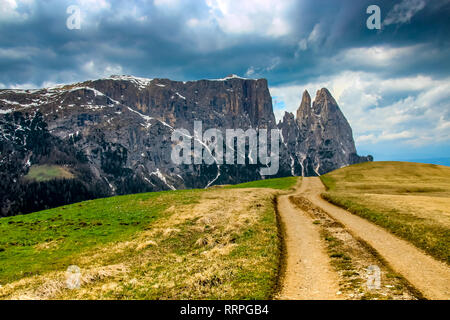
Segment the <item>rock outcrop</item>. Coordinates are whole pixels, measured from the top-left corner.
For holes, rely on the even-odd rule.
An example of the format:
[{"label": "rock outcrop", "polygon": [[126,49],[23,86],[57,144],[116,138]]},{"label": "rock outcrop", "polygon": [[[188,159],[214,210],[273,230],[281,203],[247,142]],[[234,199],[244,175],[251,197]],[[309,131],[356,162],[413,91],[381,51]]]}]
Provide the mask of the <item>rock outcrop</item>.
[{"label": "rock outcrop", "polygon": [[335,100],[325,87],[317,91],[315,99],[311,106],[311,97],[307,91],[303,92],[302,100],[296,114],[296,118],[294,122],[294,115],[290,113],[286,113],[283,120],[277,125],[282,131],[283,136],[288,152],[291,157],[293,172],[296,175],[309,176],[320,175],[341,167],[361,162],[372,161],[372,156],[362,157],[357,155],[352,133],[351,127],[339,108]]}]

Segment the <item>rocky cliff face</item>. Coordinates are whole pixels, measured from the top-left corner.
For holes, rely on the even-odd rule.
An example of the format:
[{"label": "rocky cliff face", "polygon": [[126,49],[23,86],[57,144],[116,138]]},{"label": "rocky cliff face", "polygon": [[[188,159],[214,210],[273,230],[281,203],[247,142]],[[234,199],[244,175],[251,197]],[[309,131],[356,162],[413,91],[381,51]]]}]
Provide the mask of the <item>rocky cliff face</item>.
[{"label": "rocky cliff face", "polygon": [[113,76],[109,78],[38,90],[0,90],[0,169],[5,177],[0,185],[2,215],[19,210],[12,205],[17,201],[11,193],[5,194],[12,184],[24,184],[21,192],[26,189],[25,177],[31,165],[50,164],[66,166],[73,172],[89,197],[138,192],[190,188],[201,188],[215,184],[235,183],[263,178],[259,174],[259,165],[229,165],[214,163],[210,165],[177,165],[172,162],[170,156],[172,148],[171,135],[175,128],[183,128],[193,132],[194,120],[202,120],[204,130],[211,128],[228,129],[268,128],[281,130],[282,140],[280,147],[280,169],[277,176],[296,175],[317,175],[353,163],[370,160],[356,155],[351,129],[334,100],[326,89],[319,90],[312,106],[310,96],[305,92],[296,118],[291,114],[286,114],[282,122],[276,124],[266,79],[253,80],[230,76],[224,79],[181,82],[164,79],[146,79],[128,76]]},{"label": "rocky cliff face", "polygon": [[282,131],[283,138],[291,160],[292,173],[296,175],[309,176],[320,175],[341,167],[351,164],[374,160],[371,156],[365,157],[361,157],[357,155],[352,133],[352,129],[344,116],[340,110],[335,100],[327,89],[323,88],[317,91],[315,99],[311,106],[311,97],[307,91],[304,92],[301,103],[297,111],[295,120],[293,114],[286,113],[283,120],[277,125]]}]

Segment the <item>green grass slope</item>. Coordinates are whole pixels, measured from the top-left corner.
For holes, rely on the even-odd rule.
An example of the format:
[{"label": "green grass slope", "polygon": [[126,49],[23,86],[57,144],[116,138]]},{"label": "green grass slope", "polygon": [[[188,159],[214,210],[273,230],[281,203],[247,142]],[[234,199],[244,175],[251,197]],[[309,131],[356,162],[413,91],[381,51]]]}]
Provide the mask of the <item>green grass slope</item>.
[{"label": "green grass slope", "polygon": [[[277,279],[280,252],[276,217],[273,202],[277,191],[265,185],[261,191],[243,188],[231,189],[184,190],[137,194],[92,200],[25,215],[0,219],[0,298],[8,299],[20,296],[57,299],[170,299],[174,298],[197,299],[268,299],[271,295]],[[69,265],[78,265],[87,279],[80,290],[66,290],[64,286],[64,273]],[[269,183],[279,189],[292,187],[297,179],[288,178]],[[126,270],[125,274],[117,274],[117,269]],[[258,188],[257,182],[250,187]],[[49,290],[49,280],[53,287]]]},{"label": "green grass slope", "polygon": [[[75,258],[77,254],[99,245],[114,241],[120,241],[149,226],[154,221],[164,216],[164,211],[170,205],[180,205],[198,201],[198,191],[177,191],[139,194],[113,197],[88,201],[30,214],[0,219],[0,258],[3,262],[0,266],[0,284],[28,276],[42,273],[67,267]],[[40,250],[48,246],[50,249]]]},{"label": "green grass slope", "polygon": [[294,187],[298,180],[298,177],[287,177],[283,178],[277,178],[253,181],[245,183],[233,185],[228,185],[223,188],[229,189],[240,188],[268,188],[282,190],[287,190]]},{"label": "green grass slope", "polygon": [[72,173],[67,169],[61,166],[53,165],[32,165],[28,173],[25,177],[26,179],[33,180],[40,182],[55,179],[70,179],[74,177]]}]

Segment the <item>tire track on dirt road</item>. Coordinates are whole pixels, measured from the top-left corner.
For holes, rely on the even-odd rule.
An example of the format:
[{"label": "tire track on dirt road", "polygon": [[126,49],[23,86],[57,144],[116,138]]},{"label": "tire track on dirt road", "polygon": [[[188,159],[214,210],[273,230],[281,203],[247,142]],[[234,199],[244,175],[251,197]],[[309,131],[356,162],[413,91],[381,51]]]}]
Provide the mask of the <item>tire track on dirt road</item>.
[{"label": "tire track on dirt road", "polygon": [[285,262],[285,269],[277,299],[315,300],[322,299],[328,300],[339,299],[338,295],[336,294],[339,290],[338,277],[332,269],[328,255],[326,253],[325,247],[320,237],[320,230],[318,226],[312,224],[312,220],[307,213],[295,207],[288,198],[299,191],[278,197],[278,210],[284,230],[284,237],[286,253]]},{"label": "tire track on dirt road", "polygon": [[353,235],[359,237],[375,249],[389,264],[396,272],[400,274],[417,289],[428,299],[450,299],[450,268],[444,263],[436,260],[408,242],[399,238],[382,228],[362,218],[332,204],[321,198],[321,193],[326,190],[320,179],[316,177],[302,178],[302,185],[299,191],[306,198],[326,212],[329,216],[343,224]]}]

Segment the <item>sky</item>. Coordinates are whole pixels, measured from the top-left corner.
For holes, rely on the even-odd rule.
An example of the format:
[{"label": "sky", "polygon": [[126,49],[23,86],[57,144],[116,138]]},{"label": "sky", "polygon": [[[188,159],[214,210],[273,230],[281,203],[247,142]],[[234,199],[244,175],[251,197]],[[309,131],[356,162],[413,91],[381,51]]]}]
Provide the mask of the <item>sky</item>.
[{"label": "sky", "polygon": [[[100,78],[115,74],[124,74],[150,78],[168,78],[175,80],[215,79],[234,74],[250,78],[267,78],[273,99],[275,115],[279,121],[286,111],[295,113],[305,89],[314,97],[317,90],[325,86],[332,93],[351,125],[359,155],[371,154],[378,160],[407,160],[437,162],[450,161],[450,0],[401,0],[393,1],[357,0],[70,0],[0,0],[0,88],[36,88]],[[365,11],[369,5],[378,5],[381,13],[381,29],[367,29],[366,22],[370,15]],[[79,29],[68,28],[68,19],[75,22],[70,6],[76,6],[80,13]]]}]

